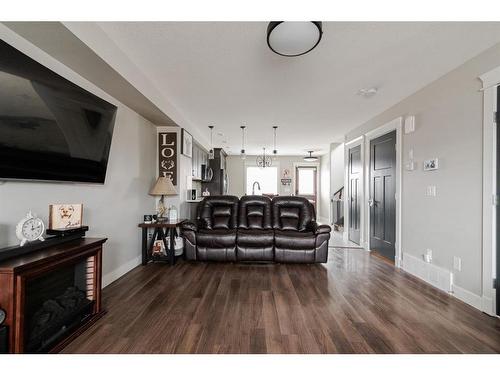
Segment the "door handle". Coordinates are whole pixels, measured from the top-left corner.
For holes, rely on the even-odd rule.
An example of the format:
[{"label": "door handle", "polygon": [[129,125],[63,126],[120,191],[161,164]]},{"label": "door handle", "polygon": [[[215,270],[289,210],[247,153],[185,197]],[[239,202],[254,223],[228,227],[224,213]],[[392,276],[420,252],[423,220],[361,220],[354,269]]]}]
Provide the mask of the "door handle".
[{"label": "door handle", "polygon": [[373,198],[370,198],[368,201],[369,206],[372,207],[374,206],[375,202]]}]

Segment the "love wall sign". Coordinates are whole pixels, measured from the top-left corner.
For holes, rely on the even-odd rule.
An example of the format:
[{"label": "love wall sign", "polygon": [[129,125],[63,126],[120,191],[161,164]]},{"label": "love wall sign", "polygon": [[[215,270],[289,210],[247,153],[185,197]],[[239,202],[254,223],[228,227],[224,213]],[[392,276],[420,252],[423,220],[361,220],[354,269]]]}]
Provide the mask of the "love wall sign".
[{"label": "love wall sign", "polygon": [[158,151],[159,158],[159,176],[170,177],[172,181],[173,185],[177,185],[177,132],[162,132],[158,133],[159,139],[158,138],[159,152]]}]

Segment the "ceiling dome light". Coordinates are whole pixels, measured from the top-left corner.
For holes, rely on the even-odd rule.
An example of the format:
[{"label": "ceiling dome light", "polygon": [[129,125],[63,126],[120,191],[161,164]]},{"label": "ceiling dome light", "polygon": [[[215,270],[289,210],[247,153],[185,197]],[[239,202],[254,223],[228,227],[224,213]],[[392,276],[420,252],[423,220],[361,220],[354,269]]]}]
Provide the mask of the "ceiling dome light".
[{"label": "ceiling dome light", "polygon": [[312,156],[312,152],[314,151],[308,151],[309,155],[303,158],[304,161],[310,162],[314,162],[318,160],[318,157],[314,156]]},{"label": "ceiling dome light", "polygon": [[316,21],[304,21],[296,22],[274,21],[269,23],[267,30],[267,44],[272,51],[280,55],[290,57],[299,56],[307,53],[314,49],[319,43],[322,37],[322,22]]}]

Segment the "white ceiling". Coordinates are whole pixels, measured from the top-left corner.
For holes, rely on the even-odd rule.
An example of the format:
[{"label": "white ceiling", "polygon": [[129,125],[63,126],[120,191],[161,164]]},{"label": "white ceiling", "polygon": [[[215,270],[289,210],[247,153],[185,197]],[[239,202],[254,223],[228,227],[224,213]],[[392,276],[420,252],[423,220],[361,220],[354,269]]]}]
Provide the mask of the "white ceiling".
[{"label": "white ceiling", "polygon": [[[329,22],[323,23],[323,38],[318,47],[307,55],[291,58],[282,57],[271,52],[266,43],[266,22],[109,22],[98,24],[103,30],[188,121],[203,129],[212,123],[222,135],[215,137],[219,146],[228,147],[229,153],[238,153],[241,147],[240,125],[247,124],[247,154],[258,154],[263,146],[272,149],[272,125],[278,125],[278,150],[281,155],[298,155],[310,149],[325,153],[330,141],[337,140],[349,130],[359,125],[493,45],[500,42],[500,23],[433,23]],[[378,87],[378,94],[368,100],[355,94],[360,88]]]}]

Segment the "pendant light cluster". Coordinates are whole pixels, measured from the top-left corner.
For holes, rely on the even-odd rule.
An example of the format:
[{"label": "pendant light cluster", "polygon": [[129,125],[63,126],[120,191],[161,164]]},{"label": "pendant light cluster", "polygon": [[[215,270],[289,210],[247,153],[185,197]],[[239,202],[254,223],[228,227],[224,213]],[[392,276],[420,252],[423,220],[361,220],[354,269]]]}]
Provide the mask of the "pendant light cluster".
[{"label": "pendant light cluster", "polygon": [[[266,154],[266,149],[264,146],[262,155],[257,156],[256,161],[257,167],[264,168],[272,166],[272,160],[276,157],[278,153],[277,146],[277,130],[278,126],[273,126],[273,147],[274,145],[273,152],[273,158]],[[241,160],[246,160],[245,142],[245,138],[246,126],[240,126],[242,134],[242,145],[240,153]]]},{"label": "pendant light cluster", "polygon": [[208,158],[209,159],[211,160],[214,159],[215,155],[213,145],[213,130],[214,126],[208,126],[210,130],[210,148]]},{"label": "pendant light cluster", "polygon": [[272,158],[268,155],[266,154],[266,150],[264,146],[262,155],[257,156],[256,161],[256,163],[259,168],[264,168],[273,166],[272,165]]},{"label": "pendant light cluster", "polygon": [[246,159],[245,144],[245,132],[246,126],[240,126],[240,127],[242,131],[242,147],[240,153],[241,159],[244,160]]},{"label": "pendant light cluster", "polygon": [[[272,157],[266,153],[266,149],[264,146],[262,155],[258,155],[256,159],[256,163],[258,167],[264,168],[272,166],[273,158],[276,159],[278,154],[277,145],[277,132],[278,126],[273,126],[273,157]],[[242,143],[240,154],[241,159],[244,160],[246,159],[246,151],[245,147],[246,135],[246,125],[240,126]],[[208,126],[210,130],[210,142],[209,159],[214,159],[213,138],[213,130],[214,126]]]}]

